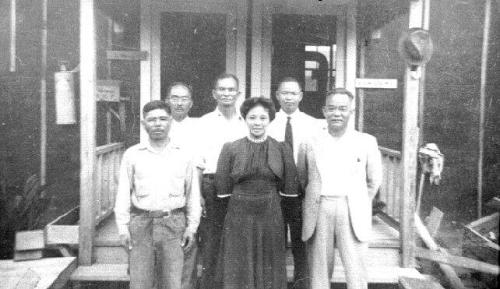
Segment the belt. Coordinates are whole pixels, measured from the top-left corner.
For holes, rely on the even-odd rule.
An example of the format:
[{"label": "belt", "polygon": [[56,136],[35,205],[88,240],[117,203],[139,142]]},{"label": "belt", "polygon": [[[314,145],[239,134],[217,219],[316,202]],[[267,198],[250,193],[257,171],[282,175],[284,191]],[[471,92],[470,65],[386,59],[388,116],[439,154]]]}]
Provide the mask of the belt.
[{"label": "belt", "polygon": [[214,179],[215,179],[215,174],[203,174],[203,178]]},{"label": "belt", "polygon": [[185,208],[184,207],[171,210],[167,211],[159,210],[152,210],[154,211],[144,210],[136,207],[132,207],[131,209],[131,213],[142,215],[151,218],[159,218],[168,217],[172,215],[185,212]]},{"label": "belt", "polygon": [[321,198],[329,200],[340,199],[347,198],[347,196],[345,195],[321,195]]}]

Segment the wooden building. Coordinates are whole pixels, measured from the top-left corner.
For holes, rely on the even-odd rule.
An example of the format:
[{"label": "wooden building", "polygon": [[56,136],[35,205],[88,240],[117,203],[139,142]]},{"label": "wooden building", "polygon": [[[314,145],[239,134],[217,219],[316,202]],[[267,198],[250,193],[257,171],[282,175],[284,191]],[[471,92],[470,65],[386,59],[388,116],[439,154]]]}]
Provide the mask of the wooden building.
[{"label": "wooden building", "polygon": [[[385,215],[400,224],[399,232],[387,224],[388,219],[374,218],[374,236],[367,259],[371,283],[395,283],[401,275],[419,275],[415,269],[413,220],[417,167],[417,148],[421,140],[420,129],[434,125],[423,121],[423,96],[428,82],[434,86],[429,95],[444,94],[436,86],[453,80],[446,77],[434,82],[433,77],[442,73],[442,69],[433,67],[432,61],[457,61],[456,54],[446,54],[445,33],[431,25],[444,27],[439,16],[458,23],[460,17],[482,15],[485,4],[477,5],[476,1],[462,1],[463,8],[448,1],[414,0],[334,0],[329,1],[299,0],[142,0],[12,1],[3,4],[0,14],[11,29],[0,30],[0,49],[0,64],[10,72],[2,73],[0,85],[6,87],[0,101],[7,105],[8,124],[17,124],[31,136],[28,145],[19,145],[18,160],[25,154],[35,155],[43,181],[69,176],[65,172],[78,171],[79,214],[78,267],[72,276],[72,281],[128,281],[126,252],[120,247],[112,213],[120,157],[126,147],[144,137],[139,127],[140,109],[149,100],[162,99],[167,86],[174,81],[186,81],[194,86],[192,117],[197,117],[213,109],[215,102],[208,96],[214,75],[227,71],[238,76],[243,97],[264,96],[273,97],[279,78],[292,75],[304,83],[303,111],[319,117],[323,93],[331,87],[345,87],[357,95],[355,127],[376,135],[380,142],[385,172],[380,197],[386,204]],[[421,77],[412,77],[407,66],[397,53],[398,38],[402,33],[413,27],[428,29],[435,40],[436,54],[428,65],[421,68]],[[78,114],[75,124],[56,125],[54,72],[59,71],[62,60],[73,73],[75,81],[74,96]],[[484,103],[484,94],[498,92],[500,88],[489,79],[500,72],[499,66],[486,66],[487,78],[480,72],[475,79],[484,84],[472,86]],[[493,50],[493,63],[498,63],[499,42],[485,42],[478,58],[484,56],[484,46]],[[23,89],[30,84],[34,88],[24,100],[14,99],[16,85]],[[18,151],[16,130],[2,127],[13,138],[4,151]],[[33,161],[26,160],[14,172],[32,169]],[[464,34],[463,41],[477,41],[476,35]],[[466,24],[482,31],[483,19],[477,23]],[[344,282],[343,274],[335,274],[332,282]],[[483,71],[481,63],[474,62],[474,72]],[[447,3],[456,9],[456,13],[443,10]],[[35,108],[41,112],[34,117],[26,117]],[[29,102],[17,109],[12,105],[23,101]],[[500,32],[498,21],[494,20],[492,27]],[[443,103],[438,102],[430,110],[438,110]],[[425,119],[435,120],[436,115],[425,115]],[[462,79],[466,72],[454,71]],[[343,269],[339,264],[334,271],[340,273]],[[22,23],[15,17],[24,17]]]}]

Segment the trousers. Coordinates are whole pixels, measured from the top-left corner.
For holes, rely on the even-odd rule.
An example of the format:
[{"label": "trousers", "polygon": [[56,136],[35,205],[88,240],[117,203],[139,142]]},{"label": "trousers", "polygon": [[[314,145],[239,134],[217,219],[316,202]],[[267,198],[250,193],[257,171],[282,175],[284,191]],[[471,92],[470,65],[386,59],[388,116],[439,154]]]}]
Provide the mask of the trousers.
[{"label": "trousers", "polygon": [[181,289],[184,263],[184,252],[181,244],[186,225],[185,212],[179,211],[168,216],[160,218],[153,218],[139,214],[131,214],[129,229],[131,236],[132,248],[129,253],[130,289],[149,289],[153,288],[164,289]]},{"label": "trousers", "polygon": [[330,289],[330,279],[333,275],[334,263],[335,243],[339,251],[341,260],[345,270],[347,287],[349,289],[367,289],[367,274],[363,259],[364,254],[367,249],[367,244],[357,240],[352,229],[349,214],[349,210],[346,197],[321,197],[316,228],[314,234],[307,242],[308,261],[311,280],[311,289]]},{"label": "trousers", "polygon": [[213,289],[217,287],[215,281],[217,262],[219,256],[219,252],[225,216],[227,211],[227,203],[230,198],[221,199],[217,198],[215,184],[213,176],[205,176],[204,174],[202,181],[202,194],[205,201],[206,216],[201,219],[199,231],[200,239],[200,244],[202,267],[202,272],[199,289]]},{"label": "trousers", "polygon": [[285,227],[285,237],[290,232],[293,259],[294,263],[294,288],[299,289],[304,289],[308,288],[309,281],[308,278],[307,265],[306,248],[305,243],[301,240],[302,226],[302,211],[301,204],[302,200],[297,197],[282,197],[281,205]]}]

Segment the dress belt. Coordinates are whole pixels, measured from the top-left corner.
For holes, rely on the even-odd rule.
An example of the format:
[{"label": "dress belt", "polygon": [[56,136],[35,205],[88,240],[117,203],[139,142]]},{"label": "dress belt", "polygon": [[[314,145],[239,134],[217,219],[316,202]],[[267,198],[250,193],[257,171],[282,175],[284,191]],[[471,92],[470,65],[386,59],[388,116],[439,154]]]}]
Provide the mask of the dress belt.
[{"label": "dress belt", "polygon": [[160,210],[151,210],[153,211],[145,210],[141,209],[133,206],[131,209],[131,213],[132,213],[145,216],[151,218],[159,218],[168,217],[172,215],[178,214],[182,212],[183,214],[185,211],[185,207],[175,209],[166,211]]}]

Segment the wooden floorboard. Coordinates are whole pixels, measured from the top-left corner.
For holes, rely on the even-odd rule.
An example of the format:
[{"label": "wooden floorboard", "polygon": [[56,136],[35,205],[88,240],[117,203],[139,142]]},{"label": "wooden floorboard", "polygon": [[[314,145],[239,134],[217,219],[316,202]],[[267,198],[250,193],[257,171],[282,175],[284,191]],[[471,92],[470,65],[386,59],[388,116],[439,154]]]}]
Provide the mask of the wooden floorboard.
[{"label": "wooden floorboard", "polygon": [[[71,276],[71,281],[129,281],[129,276],[127,272],[128,265],[124,264],[95,264],[91,266],[81,266],[76,269]],[[422,278],[422,276],[416,269],[410,268],[404,268],[385,266],[380,266],[378,267],[372,267],[368,268],[368,279],[369,283],[377,283],[394,284],[398,283],[400,277]],[[345,274],[343,266],[335,266],[333,276],[332,283],[345,283]],[[287,276],[288,282],[293,282],[293,266],[287,266]]]},{"label": "wooden floorboard", "polygon": [[[23,288],[52,289],[66,288],[64,287],[69,279],[70,274],[76,269],[76,257],[60,257],[58,258],[46,258],[30,261],[15,262],[12,260],[0,260],[0,288]],[[36,287],[28,287],[34,284],[36,284]]]},{"label": "wooden floorboard", "polygon": [[[399,235],[398,231],[392,228],[379,218],[380,217],[374,216],[372,223],[372,236],[369,247],[394,248],[399,248]],[[109,217],[102,221],[97,228],[95,242],[96,246],[119,246],[120,242],[116,225],[114,215],[110,215]]]}]

